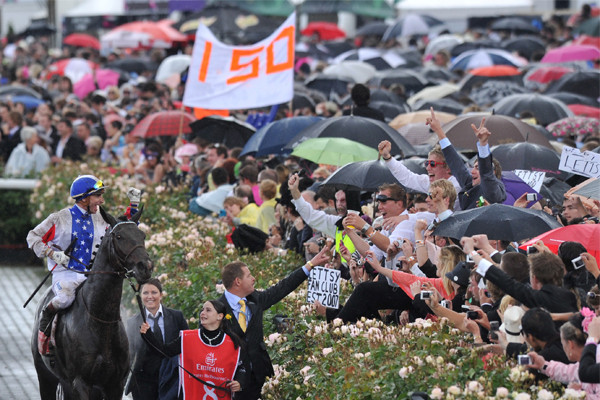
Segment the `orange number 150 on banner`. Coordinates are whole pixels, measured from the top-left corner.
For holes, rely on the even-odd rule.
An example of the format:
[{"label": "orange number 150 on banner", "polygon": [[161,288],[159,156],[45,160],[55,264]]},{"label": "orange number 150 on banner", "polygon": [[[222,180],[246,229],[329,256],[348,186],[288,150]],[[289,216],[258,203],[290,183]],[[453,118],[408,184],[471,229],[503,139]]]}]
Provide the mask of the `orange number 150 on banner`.
[{"label": "orange number 150 on banner", "polygon": [[[287,26],[266,48],[266,73],[267,75],[293,68],[294,56],[293,52],[294,36],[294,26]],[[231,73],[250,67],[250,72],[244,74],[231,77],[225,83],[232,84],[241,82],[258,77],[259,73],[259,55],[265,48],[262,46],[254,49],[233,49],[230,68]],[[212,49],[212,42],[207,41],[205,45],[205,49],[198,77],[199,81],[204,83],[206,80]],[[283,39],[287,40],[287,58],[285,62],[278,64],[274,64],[274,44]],[[254,55],[258,55],[250,59],[250,61],[242,63],[241,60],[244,57],[249,57]]]}]

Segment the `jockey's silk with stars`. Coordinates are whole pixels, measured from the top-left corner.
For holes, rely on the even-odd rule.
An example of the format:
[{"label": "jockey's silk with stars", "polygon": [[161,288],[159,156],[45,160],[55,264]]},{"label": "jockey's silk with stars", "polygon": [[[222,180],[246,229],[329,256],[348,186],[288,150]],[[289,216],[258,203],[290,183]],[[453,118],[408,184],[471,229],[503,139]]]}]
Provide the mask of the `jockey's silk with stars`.
[{"label": "jockey's silk with stars", "polygon": [[71,240],[77,238],[77,241],[71,255],[82,262],[83,264],[76,261],[73,258],[69,261],[68,268],[80,271],[86,271],[84,264],[89,265],[92,256],[94,235],[94,225],[90,214],[82,212],[76,205],[69,209],[72,217],[72,225]]}]

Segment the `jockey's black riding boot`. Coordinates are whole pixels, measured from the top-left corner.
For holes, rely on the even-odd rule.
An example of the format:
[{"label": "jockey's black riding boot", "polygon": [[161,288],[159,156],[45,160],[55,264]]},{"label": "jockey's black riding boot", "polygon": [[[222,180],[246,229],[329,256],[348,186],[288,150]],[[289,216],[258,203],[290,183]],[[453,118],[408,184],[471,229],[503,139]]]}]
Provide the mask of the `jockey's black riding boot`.
[{"label": "jockey's black riding boot", "polygon": [[39,328],[40,332],[43,332],[46,336],[50,336],[51,330],[51,323],[54,316],[58,310],[50,301],[45,307],[42,311],[39,323]]}]

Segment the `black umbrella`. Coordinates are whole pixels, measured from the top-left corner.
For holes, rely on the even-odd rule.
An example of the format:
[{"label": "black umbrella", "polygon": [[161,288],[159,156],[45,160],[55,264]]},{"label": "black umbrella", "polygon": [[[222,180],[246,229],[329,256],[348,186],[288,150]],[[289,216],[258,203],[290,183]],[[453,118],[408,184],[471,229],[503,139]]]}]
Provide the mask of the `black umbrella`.
[{"label": "black umbrella", "polygon": [[[470,93],[473,88],[480,86],[486,83],[493,82],[510,82],[518,85],[523,86],[523,80],[521,75],[490,76],[467,74],[459,83],[460,91],[464,93]],[[516,93],[523,93],[528,92],[524,90]]]},{"label": "black umbrella", "polygon": [[540,194],[544,199],[549,199],[552,205],[562,205],[564,199],[564,195],[571,187],[570,185],[554,177],[545,176],[544,182],[540,190]]},{"label": "black umbrella", "polygon": [[190,135],[190,141],[196,138],[200,138],[212,143],[221,143],[225,145],[229,148],[238,147],[243,147],[255,131],[255,128],[251,125],[231,117],[208,116],[198,120],[190,124],[192,131]]},{"label": "black umbrella", "polygon": [[365,161],[350,163],[338,169],[321,184],[326,185],[331,185],[339,190],[356,189],[368,191],[376,191],[378,187],[384,184],[400,184],[390,171],[387,166],[380,161],[376,160]]},{"label": "black umbrella", "polygon": [[371,91],[370,101],[381,101],[388,102],[403,106],[406,103],[405,100],[396,94],[388,90],[382,89],[375,89]]},{"label": "black umbrella", "polygon": [[534,116],[538,123],[545,126],[560,119],[575,115],[572,111],[562,102],[553,98],[543,95],[535,93],[524,93],[511,95],[495,103],[492,107],[497,114],[519,117],[526,111],[530,112]]},{"label": "black umbrella", "polygon": [[301,132],[292,139],[284,148],[293,149],[300,143],[310,138],[323,137],[341,137],[355,141],[376,149],[379,143],[383,140],[389,140],[392,145],[392,153],[407,156],[416,154],[415,149],[395,130],[385,123],[373,119],[356,116],[343,116],[339,117],[332,117],[312,125]]},{"label": "black umbrella", "polygon": [[500,31],[508,31],[516,33],[539,33],[539,29],[534,26],[529,22],[521,18],[515,17],[507,17],[505,18],[501,18],[492,23],[491,30]]},{"label": "black umbrella", "polygon": [[134,72],[140,74],[145,71],[149,71],[154,72],[158,67],[155,63],[145,58],[126,58],[122,59],[119,59],[106,64],[106,68],[118,70],[128,72]]},{"label": "black umbrella", "polygon": [[517,83],[506,81],[500,81],[495,80],[486,82],[481,86],[471,90],[470,96],[479,106],[489,106],[507,96],[518,93],[525,93],[529,91]]},{"label": "black umbrella", "polygon": [[458,81],[458,75],[451,71],[447,68],[444,68],[436,66],[428,66],[421,68],[418,70],[422,75],[426,79],[433,82],[438,82]]},{"label": "black umbrella", "polygon": [[314,101],[308,94],[302,93],[294,93],[294,96],[292,100],[292,109],[294,110],[306,108],[310,108],[313,112],[315,109],[316,105]]},{"label": "black umbrella", "polygon": [[441,111],[454,114],[456,115],[461,114],[463,110],[466,106],[455,100],[450,98],[441,98],[443,99],[431,100],[423,100],[418,102],[414,105],[413,110],[428,110],[432,107],[437,111]]},{"label": "black umbrella", "polygon": [[514,38],[508,39],[502,42],[502,47],[507,50],[511,52],[518,52],[522,56],[526,57],[529,59],[537,53],[545,53],[546,49],[546,45],[543,40],[538,37],[533,36],[520,36]]},{"label": "black umbrella", "polygon": [[473,42],[465,42],[457,45],[452,48],[451,52],[451,57],[456,57],[466,51],[474,50],[484,48],[494,49],[501,48],[501,46],[499,42],[494,41],[490,39],[483,39]]},{"label": "black umbrella", "polygon": [[560,155],[552,149],[532,143],[520,142],[522,143],[511,143],[498,145],[491,148],[492,156],[499,161],[504,170],[511,171],[516,169],[538,171],[545,171],[547,176],[552,176],[562,178],[566,177],[566,173],[559,170]]},{"label": "black umbrella", "polygon": [[371,101],[369,106],[382,112],[385,118],[388,122],[400,114],[406,113],[411,111],[409,106],[405,102],[402,106],[394,103],[383,101]]},{"label": "black umbrella", "polygon": [[372,22],[365,25],[358,29],[355,34],[355,37],[366,36],[382,36],[389,27],[389,25],[384,22]]},{"label": "black umbrella", "polygon": [[330,76],[323,74],[318,74],[308,78],[305,82],[305,87],[321,92],[330,99],[332,94],[339,96],[344,96],[350,92],[349,86],[352,86],[355,82],[350,78],[334,76]]},{"label": "black umbrella", "polygon": [[566,74],[557,80],[551,83],[550,84],[545,92],[546,93],[568,92],[582,95],[593,98],[598,98],[600,95],[600,71],[596,70],[586,70],[584,71],[578,71]]},{"label": "black umbrella", "polygon": [[459,239],[465,236],[472,236],[478,234],[486,234],[489,239],[496,240],[517,241],[537,236],[543,233],[561,226],[554,217],[542,211],[538,210],[517,207],[501,204],[493,204],[488,206],[456,212],[439,224],[434,230],[433,235]]},{"label": "black umbrella", "polygon": [[568,105],[573,104],[581,104],[590,106],[595,107],[600,107],[600,103],[597,99],[574,93],[564,92],[558,92],[556,93],[551,93],[547,94],[548,96],[563,102]]},{"label": "black umbrella", "polygon": [[56,33],[56,28],[51,24],[47,21],[43,20],[37,20],[39,21],[34,21],[23,31],[18,35],[22,37],[32,36],[36,37],[41,36],[47,36]]},{"label": "black umbrella", "polygon": [[41,99],[42,95],[30,87],[17,85],[11,85],[5,86],[0,87],[0,97],[17,96],[26,96],[33,97],[37,99]]},{"label": "black umbrella", "polygon": [[369,80],[368,84],[371,86],[383,87],[388,88],[393,84],[401,84],[404,88],[407,95],[409,97],[421,90],[429,84],[428,80],[421,74],[410,69],[394,69],[392,70],[382,71],[377,73],[374,77]]}]

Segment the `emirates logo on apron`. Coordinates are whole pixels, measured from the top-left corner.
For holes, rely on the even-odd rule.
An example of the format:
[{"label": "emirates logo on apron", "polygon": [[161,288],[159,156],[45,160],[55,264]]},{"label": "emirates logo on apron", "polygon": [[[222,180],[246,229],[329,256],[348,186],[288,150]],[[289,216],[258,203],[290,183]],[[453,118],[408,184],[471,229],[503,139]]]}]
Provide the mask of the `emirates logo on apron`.
[{"label": "emirates logo on apron", "polygon": [[212,351],[206,355],[205,362],[208,366],[214,366],[217,360],[217,359]]}]

